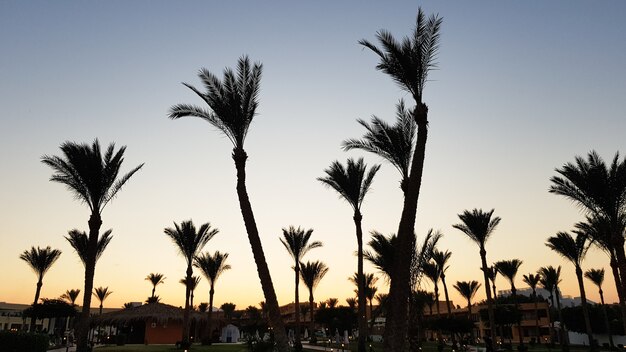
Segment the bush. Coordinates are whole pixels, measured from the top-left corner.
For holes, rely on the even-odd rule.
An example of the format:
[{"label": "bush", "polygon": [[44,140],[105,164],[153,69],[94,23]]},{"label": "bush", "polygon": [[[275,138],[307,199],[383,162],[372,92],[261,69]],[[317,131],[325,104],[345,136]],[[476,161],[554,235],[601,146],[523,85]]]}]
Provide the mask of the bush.
[{"label": "bush", "polygon": [[0,344],[3,352],[46,352],[49,345],[49,339],[48,335],[35,333],[23,332],[0,331]]}]

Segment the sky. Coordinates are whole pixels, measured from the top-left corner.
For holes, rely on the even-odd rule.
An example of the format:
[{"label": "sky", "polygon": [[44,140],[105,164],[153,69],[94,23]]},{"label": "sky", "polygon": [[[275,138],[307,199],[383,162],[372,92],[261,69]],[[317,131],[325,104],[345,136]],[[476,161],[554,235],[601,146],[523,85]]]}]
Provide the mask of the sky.
[{"label": "sky", "polygon": [[[525,287],[520,277],[546,265],[563,265],[563,293],[579,296],[573,266],[545,247],[546,239],[582,220],[584,214],[570,201],[547,192],[555,169],[594,149],[608,161],[619,151],[626,154],[626,71],[625,2],[554,1],[502,2],[400,1],[392,3],[369,1],[274,1],[270,2],[160,1],[57,2],[0,0],[0,119],[2,134],[0,141],[0,301],[31,304],[37,278],[18,256],[32,246],[51,246],[64,252],[45,277],[41,297],[54,299],[69,289],[83,288],[84,268],[64,237],[73,228],[87,231],[88,209],[60,184],[49,182],[52,170],[40,162],[42,155],[60,155],[59,146],[66,141],[91,143],[96,138],[104,145],[127,146],[122,171],[146,163],[102,213],[102,230],[113,229],[113,240],[97,264],[94,286],[108,286],[113,293],[104,306],[121,307],[125,302],[146,300],[152,287],[144,278],[150,273],[163,273],[167,279],[155,291],[166,304],[183,305],[185,263],[162,229],[191,218],[197,225],[208,222],[220,231],[204,249],[228,252],[232,268],[217,281],[215,305],[233,301],[241,309],[264,300],[235,194],[235,172],[229,140],[199,118],[167,119],[168,108],[178,103],[203,104],[182,82],[200,86],[196,73],[203,67],[220,76],[225,67],[233,67],[242,54],[264,64],[259,107],[246,141],[248,189],[280,305],[293,302],[293,264],[278,238],[289,225],[315,229],[312,237],[325,245],[308,253],[304,260],[322,260],[331,268],[315,292],[316,301],[355,296],[349,278],[356,270],[356,241],[351,207],[316,180],[334,160],[363,157],[369,165],[383,164],[362,207],[365,241],[373,229],[389,235],[397,230],[402,203],[398,172],[378,157],[358,151],[345,152],[339,147],[344,139],[360,137],[365,130],[355,121],[375,115],[392,122],[399,98],[412,105],[411,97],[375,68],[377,56],[357,44],[360,39],[375,41],[376,31],[387,28],[398,39],[412,32],[418,7],[444,17],[437,70],[431,72],[423,98],[429,109],[429,136],[416,227],[420,241],[431,227],[445,234],[438,247],[453,252],[446,278],[453,303],[464,304],[451,285],[457,281],[482,280],[478,247],[451,225],[459,223],[458,214],[470,208],[494,209],[502,221],[487,244],[488,262],[516,258],[523,260],[515,286]],[[582,269],[606,267],[605,296],[609,302],[618,300],[605,253],[591,248]],[[208,302],[208,283],[202,279],[194,302]],[[599,301],[596,288],[585,282],[589,299]],[[381,277],[379,293],[389,290]],[[500,276],[497,288],[509,288]],[[484,299],[483,288],[475,298]],[[376,272],[368,263],[365,271]]]}]

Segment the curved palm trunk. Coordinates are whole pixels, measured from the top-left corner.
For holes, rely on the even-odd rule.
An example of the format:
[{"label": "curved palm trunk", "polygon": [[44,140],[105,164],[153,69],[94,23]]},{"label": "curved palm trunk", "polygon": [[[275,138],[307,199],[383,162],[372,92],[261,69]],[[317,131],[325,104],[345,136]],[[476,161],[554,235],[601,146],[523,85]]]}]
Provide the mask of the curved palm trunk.
[{"label": "curved palm trunk", "polygon": [[[519,344],[520,350],[524,350],[523,331],[522,333],[521,316],[517,321],[518,332],[519,338]],[[515,310],[518,315],[519,313],[519,305],[517,300],[516,289],[513,283],[511,289],[513,298],[515,303]]]},{"label": "curved palm trunk", "polygon": [[189,287],[189,283],[191,283],[193,274],[192,269],[189,264],[186,271],[185,300],[185,305],[183,317],[183,325],[182,336],[181,341],[185,344],[189,343],[189,332],[190,326],[189,328],[190,304],[190,297],[191,291]]},{"label": "curved palm trunk", "polygon": [[442,274],[441,276],[441,280],[444,288],[444,294],[446,301],[447,311],[449,316],[451,316],[452,315],[450,302],[448,293],[447,286],[445,280],[445,275]]},{"label": "curved palm trunk", "polygon": [[410,282],[410,270],[411,256],[414,249],[415,237],[414,228],[422,177],[428,131],[428,107],[420,101],[417,100],[413,115],[418,127],[416,144],[412,160],[409,178],[402,211],[394,252],[396,260],[392,271],[389,294],[390,303],[388,308],[386,326],[384,336],[384,351],[402,352],[405,348],[408,328],[408,299],[411,291]]},{"label": "curved palm trunk", "polygon": [[246,152],[240,148],[235,148],[232,155],[237,171],[237,183],[236,188],[242,215],[257,268],[258,273],[265,299],[268,309],[269,321],[274,330],[274,335],[278,352],[289,352],[288,340],[279,308],[275,291],[260,239],[253,212],[248,195],[245,183],[246,176],[245,167],[247,156]]},{"label": "curved palm trunk", "polygon": [[91,294],[93,290],[93,281],[95,272],[97,245],[99,234],[99,230],[102,223],[100,215],[96,210],[91,215],[88,224],[90,228],[87,252],[85,263],[85,272],[83,302],[81,313],[76,327],[77,345],[77,352],[87,352],[89,349],[88,343],[89,325],[90,314]]},{"label": "curved palm trunk", "polygon": [[610,267],[611,267],[614,280],[620,304],[620,306],[622,306],[625,300],[624,301],[624,296],[622,290],[620,289],[622,286],[618,267],[618,263],[614,252],[612,249],[610,256]]},{"label": "curved palm trunk", "polygon": [[314,301],[313,292],[311,288],[309,292],[310,320],[309,327],[310,333],[309,331],[310,340],[315,338],[315,332],[314,311]]},{"label": "curved palm trunk", "polygon": [[560,339],[561,347],[563,352],[568,352],[569,350],[569,346],[566,328],[563,322],[562,312],[561,307],[560,296],[558,286],[555,285],[554,289],[555,291],[559,320],[561,325],[560,328]]},{"label": "curved palm trunk", "polygon": [[[625,241],[623,235],[618,232],[612,238],[612,244],[614,248],[615,254],[615,258],[617,265],[619,276],[618,296],[620,297],[620,307],[622,312],[622,316],[626,316],[626,254],[624,250],[624,245]],[[624,331],[626,331],[626,319],[623,319],[623,323]]]},{"label": "curved palm trunk", "polygon": [[482,265],[482,269],[484,277],[486,295],[487,299],[488,313],[490,332],[490,336],[492,344],[492,350],[495,351],[496,350],[495,346],[496,342],[496,336],[495,329],[496,331],[494,312],[493,304],[491,295],[491,291],[489,287],[490,280],[488,274],[489,266],[488,268],[486,257],[486,250],[482,244],[480,250],[480,254]]},{"label": "curved palm trunk", "polygon": [[[42,278],[40,275],[37,283],[36,286],[36,291],[33,306],[34,307],[37,303],[39,299],[41,289],[42,285]],[[33,332],[35,331],[36,318],[33,313],[33,316],[31,316],[30,323],[30,331]]]},{"label": "curved palm trunk", "polygon": [[212,329],[212,316],[213,308],[214,290],[214,286],[213,281],[210,286],[209,297],[209,308],[207,314],[208,321],[207,321],[208,343],[210,346],[212,343],[212,336],[213,338]]},{"label": "curved palm trunk", "polygon": [[580,266],[576,266],[576,274],[579,286],[581,297],[581,302],[583,310],[583,314],[587,337],[588,335],[588,343],[592,351],[594,348],[594,341],[590,322],[585,290],[584,285],[583,278],[583,274],[582,270]]},{"label": "curved palm trunk", "polygon": [[153,285],[153,287],[151,297],[153,298],[155,297],[155,293],[156,285]]},{"label": "curved palm trunk", "polygon": [[614,343],[612,333],[611,331],[607,313],[603,295],[603,291],[601,287],[599,287],[599,294],[601,299],[601,303],[603,315],[604,320],[605,328],[607,331],[609,341],[610,349],[613,350],[614,348]]},{"label": "curved palm trunk", "polygon": [[301,344],[300,327],[300,314],[299,291],[299,263],[300,262],[296,261],[295,266],[295,313],[296,317],[295,322],[296,326],[295,327],[295,346],[294,346],[297,351],[301,350],[302,346]]},{"label": "curved palm trunk", "polygon": [[356,230],[358,249],[357,256],[358,302],[358,329],[359,333],[358,340],[358,352],[366,352],[367,325],[366,310],[367,305],[365,291],[365,279],[363,273],[363,250],[362,229],[361,224],[362,216],[358,210],[354,214],[354,219]]}]

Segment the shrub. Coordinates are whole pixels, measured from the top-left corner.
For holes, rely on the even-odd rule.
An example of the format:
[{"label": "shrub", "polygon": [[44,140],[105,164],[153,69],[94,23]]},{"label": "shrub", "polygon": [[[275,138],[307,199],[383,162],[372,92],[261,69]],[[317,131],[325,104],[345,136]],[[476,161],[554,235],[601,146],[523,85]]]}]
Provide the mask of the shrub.
[{"label": "shrub", "polygon": [[3,352],[46,352],[49,345],[49,339],[48,335],[35,333],[23,332],[0,331],[0,344]]}]

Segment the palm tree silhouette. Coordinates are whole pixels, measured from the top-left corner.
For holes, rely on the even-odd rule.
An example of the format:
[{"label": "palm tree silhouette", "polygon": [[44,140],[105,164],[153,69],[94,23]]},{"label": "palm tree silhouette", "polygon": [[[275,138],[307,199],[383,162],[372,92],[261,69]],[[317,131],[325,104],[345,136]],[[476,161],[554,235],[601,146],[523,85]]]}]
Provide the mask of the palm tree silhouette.
[{"label": "palm tree silhouette", "polygon": [[180,283],[186,287],[188,287],[190,292],[189,299],[189,304],[190,310],[194,310],[195,309],[193,304],[194,298],[194,294],[195,290],[201,279],[199,276],[192,276],[191,278],[185,277],[179,280],[179,284]]},{"label": "palm tree silhouette", "polygon": [[371,231],[372,238],[368,243],[369,247],[373,250],[369,251],[364,251],[363,255],[365,260],[369,261],[374,267],[381,271],[387,280],[390,280],[391,271],[393,267],[394,243],[397,237],[395,234],[391,234],[388,238],[378,231]]},{"label": "palm tree silhouette", "polygon": [[[192,266],[194,257],[199,253],[209,240],[213,238],[219,231],[218,229],[211,229],[210,223],[206,223],[200,226],[197,230],[192,221],[183,221],[180,225],[174,222],[174,228],[165,228],[164,232],[172,241],[176,246],[180,253],[185,259],[187,264],[186,275],[187,283],[191,282],[193,274]],[[191,291],[190,286],[186,284],[185,305],[183,323],[182,341],[185,345],[189,343],[189,313],[190,309],[189,302]]]},{"label": "palm tree silhouette", "polygon": [[[45,248],[37,247],[36,249],[33,245],[30,250],[26,250],[18,257],[28,264],[37,276],[36,290],[34,299],[33,306],[37,304],[43,283],[43,277],[60,256],[62,252],[57,249],[52,249],[49,245]],[[30,331],[33,332],[35,328],[35,321],[36,317],[33,315],[30,322]]]},{"label": "palm tree silhouette", "polygon": [[602,285],[604,280],[604,276],[605,272],[604,269],[590,269],[585,272],[584,276],[597,286],[599,290],[599,294],[601,299],[601,303],[603,314],[604,321],[606,330],[608,335],[610,347],[613,351],[614,345],[613,338],[609,322],[603,295]]},{"label": "palm tree silhouette", "polygon": [[374,165],[367,172],[367,166],[361,158],[356,161],[352,159],[348,159],[345,167],[337,161],[333,162],[329,168],[325,170],[326,177],[317,178],[320,182],[336,191],[344,200],[350,204],[353,210],[353,219],[355,224],[358,249],[357,250],[357,272],[360,278],[358,288],[359,292],[358,297],[358,324],[359,328],[358,347],[358,352],[365,352],[367,333],[365,285],[363,274],[363,237],[361,223],[362,219],[361,208],[364,199],[371,186],[374,177],[380,168],[380,165]]},{"label": "palm tree silhouette", "polygon": [[212,256],[209,252],[199,255],[194,258],[194,266],[200,269],[208,281],[210,286],[209,295],[208,318],[207,328],[208,342],[211,345],[213,332],[212,329],[212,317],[215,287],[215,283],[224,271],[232,269],[230,265],[225,263],[229,255],[230,254],[217,251]]},{"label": "palm tree silhouette", "polygon": [[407,319],[407,303],[410,293],[411,257],[415,239],[414,227],[420,191],[428,130],[428,109],[422,100],[422,95],[429,71],[434,68],[439,45],[441,18],[434,15],[427,19],[420,7],[418,11],[415,28],[411,36],[405,38],[400,42],[395,39],[392,34],[385,30],[378,31],[377,38],[381,45],[381,49],[366,40],[360,40],[360,44],[374,52],[380,60],[376,68],[389,76],[404,90],[411,94],[416,104],[412,112],[413,118],[417,126],[417,137],[406,188],[403,209],[398,231],[398,242],[396,246],[396,259],[390,287],[390,298],[391,302],[386,325],[384,340],[385,349],[398,352],[403,350],[408,330]]},{"label": "palm tree silhouette", "polygon": [[[68,236],[64,237],[69,243],[75,251],[78,256],[85,267],[87,266],[87,262],[89,258],[88,252],[89,250],[89,237],[84,231],[80,231],[76,229],[68,231]],[[100,235],[97,241],[96,253],[94,265],[95,265],[112,239],[112,229],[109,229]]]},{"label": "palm tree silhouette", "polygon": [[151,297],[154,297],[155,295],[156,286],[160,284],[164,283],[165,279],[164,275],[160,273],[150,273],[145,279],[145,280],[150,281],[153,287],[151,295]]},{"label": "palm tree silhouette", "polygon": [[329,270],[327,266],[323,262],[319,261],[311,262],[310,261],[305,263],[300,263],[300,275],[302,280],[304,284],[307,288],[309,292],[309,301],[310,323],[309,329],[312,337],[315,335],[313,334],[315,325],[314,320],[314,298],[313,293],[315,289],[319,283]]},{"label": "palm tree silhouette", "polygon": [[321,247],[323,242],[317,241],[309,242],[314,229],[305,230],[300,227],[296,228],[293,225],[288,228],[282,228],[283,236],[280,240],[294,262],[295,282],[295,346],[296,351],[300,351],[302,349],[300,333],[300,308],[299,293],[300,271],[300,263],[306,253],[312,249]]},{"label": "palm tree silhouette", "polygon": [[536,274],[529,273],[529,274],[523,276],[523,282],[527,284],[531,288],[533,293],[532,293],[534,305],[536,325],[536,335],[539,342],[540,332],[539,319],[538,310],[538,306],[536,288],[540,281],[540,275]]},{"label": "palm tree silhouette", "polygon": [[71,290],[66,290],[66,292],[61,295],[60,298],[65,300],[73,306],[75,306],[75,302],[78,297],[80,293],[80,289],[69,289]]},{"label": "palm tree silhouette", "polygon": [[103,306],[103,302],[114,292],[110,291],[109,291],[108,287],[97,287],[96,289],[95,287],[93,294],[99,301],[100,302],[99,307],[99,314],[101,315],[102,314]]},{"label": "palm tree silhouette", "polygon": [[422,269],[424,275],[433,283],[434,289],[434,297],[436,308],[437,316],[440,317],[439,294],[439,289],[438,284],[440,276],[440,271],[438,267],[435,263],[431,262],[425,262]]},{"label": "palm tree silhouette", "polygon": [[447,264],[448,261],[451,257],[452,253],[446,250],[445,252],[437,250],[434,250],[432,256],[432,258],[436,265],[439,272],[439,278],[441,281],[444,288],[444,292],[448,314],[450,317],[451,313],[452,315],[450,302],[447,287],[445,280],[445,273],[449,267]]},{"label": "palm tree silhouette", "polygon": [[269,312],[269,319],[275,334],[275,339],[279,352],[288,352],[289,346],[271,277],[262,246],[257,226],[245,183],[246,177],[245,169],[247,157],[244,144],[251,122],[256,114],[262,69],[262,65],[258,63],[252,65],[248,57],[244,56],[238,60],[237,74],[230,68],[225,69],[223,81],[205,69],[201,69],[198,75],[206,90],[205,94],[189,84],[184,84],[200,97],[209,106],[210,110],[187,104],[179,104],[172,107],[168,116],[172,119],[176,119],[186,116],[193,116],[198,117],[208,122],[226,136],[233,144],[232,157],[234,161],[237,173],[237,183],[236,188],[241,211]]},{"label": "palm tree silhouette", "polygon": [[487,275],[492,285],[492,290],[494,302],[497,298],[496,284],[497,274],[498,274],[497,269],[493,266],[487,268]]},{"label": "palm tree silhouette", "polygon": [[[568,163],[555,170],[559,175],[552,177],[549,192],[563,196],[577,204],[590,215],[599,218],[604,218],[609,225],[609,240],[619,268],[620,279],[618,288],[620,292],[620,304],[622,316],[626,316],[626,253],[624,247],[625,242],[624,233],[624,224],[626,220],[626,158],[620,160],[617,152],[609,166],[604,161],[595,151],[590,151],[586,159],[577,155],[574,163]],[[623,319],[623,326],[626,331],[626,319]]]},{"label": "palm tree silhouette", "polygon": [[[55,172],[49,180],[66,185],[76,198],[87,204],[91,212],[88,223],[89,227],[88,242],[85,255],[85,284],[83,292],[88,293],[92,292],[97,255],[99,233],[102,222],[102,212],[105,207],[119,192],[124,185],[144,164],[139,165],[123,176],[119,177],[120,168],[124,159],[125,145],[116,151],[113,143],[109,145],[106,151],[102,154],[98,140],[95,140],[92,145],[69,142],[63,143],[60,148],[64,157],[44,155],[41,161],[52,168]],[[89,327],[89,318],[91,299],[91,294],[84,294],[82,309],[76,333],[77,337],[77,352],[85,352],[89,349],[87,343]]]},{"label": "palm tree silhouette", "polygon": [[568,232],[559,232],[554,236],[547,239],[546,245],[565,259],[574,264],[580,292],[581,296],[581,303],[583,310],[583,316],[585,323],[586,332],[588,336],[588,340],[589,346],[593,348],[594,341],[591,328],[583,279],[583,271],[581,265],[588,249],[587,241],[588,239],[586,235],[582,233],[578,233],[575,239]]},{"label": "palm tree silhouette", "polygon": [[501,217],[492,217],[494,209],[486,213],[481,209],[473,209],[472,212],[466,210],[461,214],[458,215],[462,223],[453,225],[453,227],[463,232],[473,241],[479,246],[480,250],[479,252],[482,264],[481,269],[483,272],[488,310],[488,314],[491,340],[492,344],[495,344],[495,321],[491,293],[489,286],[489,278],[485,245],[487,241],[501,220]]},{"label": "palm tree silhouette", "polygon": [[[506,278],[509,282],[511,286],[511,294],[513,298],[515,306],[516,313],[520,314],[519,313],[519,306],[517,300],[517,292],[514,281],[518,271],[522,263],[522,261],[518,259],[514,259],[510,260],[497,261],[494,265],[496,269],[502,276]],[[516,318],[517,322],[519,339],[519,347],[520,351],[525,350],[521,322],[520,317]]]},{"label": "palm tree silhouette", "polygon": [[[370,325],[369,329],[371,330],[373,326],[374,321],[372,313],[373,313],[373,301],[377,293],[378,288],[375,285],[378,279],[373,273],[364,273],[365,287],[365,293],[366,299],[369,303],[369,307]],[[355,289],[355,292],[358,296],[358,273],[353,273],[355,274],[347,279],[357,286],[357,289]]]},{"label": "palm tree silhouette", "polygon": [[[472,306],[471,302],[473,298],[480,288],[481,284],[474,280],[472,281],[457,281],[454,287],[459,293],[464,298],[467,300],[468,308],[468,319],[473,321],[472,316]],[[474,332],[474,328],[471,328],[471,338],[473,342],[475,337]]]},{"label": "palm tree silhouette", "polygon": [[[561,325],[559,330],[560,332],[560,341],[562,352],[569,352],[569,347],[567,339],[567,331],[563,320],[561,308],[559,284],[561,283],[561,265],[556,268],[552,266],[545,267],[542,267],[537,271],[541,278],[540,282],[544,288],[550,292],[550,296],[552,307],[554,307],[552,293],[553,291],[556,298],[559,321]],[[552,330],[554,330],[554,325],[552,322]]]}]

